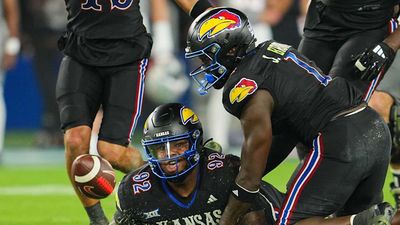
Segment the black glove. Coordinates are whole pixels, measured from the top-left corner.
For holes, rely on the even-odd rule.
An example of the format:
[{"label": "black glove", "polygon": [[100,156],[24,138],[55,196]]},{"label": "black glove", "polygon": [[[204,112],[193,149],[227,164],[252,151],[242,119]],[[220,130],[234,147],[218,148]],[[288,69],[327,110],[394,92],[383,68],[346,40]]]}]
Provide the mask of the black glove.
[{"label": "black glove", "polygon": [[395,51],[391,48],[385,43],[381,42],[373,47],[368,49],[359,55],[356,59],[355,65],[356,69],[356,73],[360,75],[361,80],[366,80],[371,81],[376,78],[382,70],[384,74],[392,63],[395,57]]}]

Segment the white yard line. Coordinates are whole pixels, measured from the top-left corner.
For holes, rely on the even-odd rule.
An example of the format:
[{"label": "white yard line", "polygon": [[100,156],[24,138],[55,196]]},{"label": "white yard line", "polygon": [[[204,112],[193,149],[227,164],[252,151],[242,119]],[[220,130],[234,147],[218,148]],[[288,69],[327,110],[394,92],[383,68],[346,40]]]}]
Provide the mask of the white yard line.
[{"label": "white yard line", "polygon": [[53,195],[74,195],[74,192],[72,186],[68,185],[62,185],[51,184],[47,185],[25,186],[16,186],[0,187],[0,196],[32,196]]}]

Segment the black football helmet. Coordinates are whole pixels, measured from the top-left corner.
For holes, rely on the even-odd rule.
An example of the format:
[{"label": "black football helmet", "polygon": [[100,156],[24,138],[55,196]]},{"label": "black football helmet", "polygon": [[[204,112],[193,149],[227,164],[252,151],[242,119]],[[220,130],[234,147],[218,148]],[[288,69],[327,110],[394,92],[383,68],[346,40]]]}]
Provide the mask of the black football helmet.
[{"label": "black football helmet", "polygon": [[254,48],[256,39],[249,21],[246,15],[238,10],[232,8],[218,7],[204,12],[194,20],[189,29],[187,40],[187,44],[185,57],[189,59],[194,58],[199,58],[203,64],[189,74],[200,87],[198,90],[201,95],[206,94],[208,89],[212,87],[219,89],[223,87],[230,74],[234,69],[241,58]]},{"label": "black football helmet", "polygon": [[[199,163],[203,142],[203,132],[201,124],[198,117],[190,108],[178,103],[171,103],[158,106],[150,115],[145,122],[143,134],[142,144],[148,157],[149,163],[155,175],[163,179],[167,179],[171,181],[178,181],[183,179]],[[188,140],[187,150],[185,150],[183,154],[177,155],[170,152],[170,146],[171,146],[181,140]],[[176,165],[176,170],[173,174],[165,172],[161,166],[162,163],[172,165]],[[185,160],[187,161],[187,166],[182,171],[178,171],[178,161]],[[160,151],[164,152],[161,157]]]}]

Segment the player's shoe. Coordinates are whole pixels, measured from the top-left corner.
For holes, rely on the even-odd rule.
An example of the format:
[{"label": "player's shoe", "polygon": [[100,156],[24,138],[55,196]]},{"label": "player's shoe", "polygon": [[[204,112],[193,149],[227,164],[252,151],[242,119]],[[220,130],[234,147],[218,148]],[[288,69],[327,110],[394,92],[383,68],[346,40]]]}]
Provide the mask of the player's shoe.
[{"label": "player's shoe", "polygon": [[103,219],[98,220],[94,221],[92,221],[91,220],[90,225],[109,225],[109,223],[107,219],[105,218]]},{"label": "player's shoe", "polygon": [[368,224],[375,225],[390,225],[395,213],[395,210],[389,203],[385,202],[373,206],[372,208],[374,213],[370,224],[369,222]]},{"label": "player's shoe", "polygon": [[383,202],[375,205],[355,215],[352,225],[390,225],[392,220],[395,213],[395,209],[388,203],[387,202]]}]

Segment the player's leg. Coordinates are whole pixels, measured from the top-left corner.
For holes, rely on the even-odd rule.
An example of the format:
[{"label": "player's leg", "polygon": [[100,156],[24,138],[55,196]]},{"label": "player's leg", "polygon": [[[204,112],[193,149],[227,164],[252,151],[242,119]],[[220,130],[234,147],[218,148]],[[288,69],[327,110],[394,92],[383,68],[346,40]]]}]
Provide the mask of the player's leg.
[{"label": "player's leg", "polygon": [[98,147],[99,154],[110,162],[114,168],[124,172],[128,172],[139,167],[144,163],[139,151],[134,147],[129,145],[137,124],[141,112],[144,89],[144,83],[147,64],[148,59],[144,59],[137,62],[127,65],[110,68],[107,72],[108,76],[105,76],[106,82],[106,86],[102,104],[103,110],[103,121],[100,129]]},{"label": "player's leg", "polygon": [[[91,132],[91,128],[94,118],[99,107],[99,96],[101,96],[102,88],[100,78],[95,72],[79,63],[69,57],[64,57],[61,64],[56,89],[56,95],[59,108],[62,129],[65,131],[64,139],[65,149],[66,166],[68,175],[73,184],[73,179],[71,175],[71,166],[74,159],[80,155],[89,153],[89,145]],[[88,214],[92,224],[107,224],[107,220],[102,210],[98,200],[87,198],[73,185],[76,193],[86,210]]]},{"label": "player's leg", "polygon": [[397,210],[400,208],[400,137],[400,90],[400,54],[398,53],[393,64],[389,69],[384,78],[381,82],[376,91],[372,96],[369,105],[377,111],[384,119],[388,123],[392,137],[392,148],[391,167],[394,181],[391,185],[392,192],[395,198]]},{"label": "player's leg", "polygon": [[98,154],[97,146],[98,140],[98,136],[100,129],[101,123],[103,116],[103,112],[102,108],[100,108],[96,115],[95,119],[93,123],[92,128],[90,142],[90,151],[89,149],[90,154]]},{"label": "player's leg", "polygon": [[106,141],[98,140],[98,149],[99,153],[102,157],[106,159],[112,164],[114,169],[117,169],[125,173],[127,173],[143,165],[144,163],[140,151],[136,148],[132,146],[126,146],[115,144]]},{"label": "player's leg", "polygon": [[381,27],[373,30],[368,30],[354,35],[349,38],[341,47],[338,51],[329,74],[333,76],[339,76],[344,78],[349,81],[357,87],[363,94],[364,100],[368,102],[373,92],[376,88],[379,80],[367,81],[360,80],[359,74],[355,72],[354,60],[356,56],[363,52],[367,48],[373,46],[378,43],[382,41],[389,33],[388,24]]},{"label": "player's leg", "polygon": [[328,74],[331,68],[337,52],[340,47],[343,43],[342,41],[326,41],[303,37],[300,43],[299,48],[299,52],[301,53],[311,60],[315,62],[318,67],[322,70],[324,74]]},{"label": "player's leg", "polygon": [[332,217],[328,218],[320,217],[314,217],[302,220],[296,223],[296,225],[390,225],[390,221],[392,220],[394,213],[394,208],[390,204],[385,202],[386,203],[380,203],[369,208],[359,213],[353,215],[338,217]]},{"label": "player's leg", "polygon": [[[387,129],[383,122],[373,110],[369,109],[365,110],[351,116],[339,118],[329,124],[313,142],[313,149],[306,158],[301,168],[297,173],[287,192],[286,198],[281,208],[277,224],[282,225],[293,224],[307,218],[314,217],[326,217],[343,208],[354,192],[364,179],[374,173],[376,179],[374,185],[368,186],[368,192],[363,193],[365,197],[354,211],[355,213],[360,212],[378,203],[376,196],[380,196],[389,159],[390,140]],[[376,133],[383,134],[376,138]],[[375,165],[381,165],[379,168]]]},{"label": "player's leg", "polygon": [[[394,211],[393,207],[387,203],[380,203],[356,214],[349,212],[348,211],[346,216],[335,217],[331,216],[327,217],[315,216],[301,220],[295,223],[297,225],[372,225],[383,225],[393,217]],[[279,216],[279,212],[285,199],[286,195],[282,193],[269,183],[262,181],[260,187],[259,198],[257,198],[257,202],[254,207],[256,209],[260,208],[264,209],[264,215],[260,215],[257,211],[248,214],[241,220],[242,222],[247,221],[243,224],[260,224],[256,222],[253,222],[255,218],[262,219],[263,224],[273,225]],[[380,201],[381,196],[377,196],[377,202]],[[366,185],[372,185],[371,183]],[[368,193],[367,191],[362,193]],[[371,178],[370,180],[374,182]]]}]

